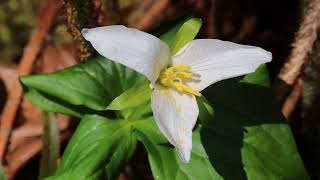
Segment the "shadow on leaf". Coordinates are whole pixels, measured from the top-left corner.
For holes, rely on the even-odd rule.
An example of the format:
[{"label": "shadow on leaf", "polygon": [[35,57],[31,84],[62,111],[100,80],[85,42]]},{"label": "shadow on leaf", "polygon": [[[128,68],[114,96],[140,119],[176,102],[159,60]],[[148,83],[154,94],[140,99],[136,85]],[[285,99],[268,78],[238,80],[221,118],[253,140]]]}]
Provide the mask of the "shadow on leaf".
[{"label": "shadow on leaf", "polygon": [[[244,157],[244,143],[252,144],[251,140],[246,138],[254,138],[254,141],[262,141],[257,143],[258,144],[267,138],[264,134],[260,137],[258,129],[267,124],[286,124],[279,110],[279,106],[275,103],[273,95],[269,88],[252,84],[240,82],[238,78],[222,81],[214,85],[207,88],[203,93],[212,105],[214,110],[214,117],[202,128],[201,135],[201,140],[213,166],[224,179],[247,179],[247,171],[245,166],[250,166],[255,164],[245,164],[252,162],[251,159],[243,160],[249,157]],[[263,133],[270,133],[268,132],[260,132]]]}]

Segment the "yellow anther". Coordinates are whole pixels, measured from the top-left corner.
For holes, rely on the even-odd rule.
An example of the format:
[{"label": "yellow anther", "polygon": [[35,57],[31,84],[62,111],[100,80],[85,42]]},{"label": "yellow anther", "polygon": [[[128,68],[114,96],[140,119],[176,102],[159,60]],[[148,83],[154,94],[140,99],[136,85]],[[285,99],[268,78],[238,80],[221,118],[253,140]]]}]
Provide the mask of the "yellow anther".
[{"label": "yellow anther", "polygon": [[167,87],[175,88],[176,90],[187,93],[196,95],[197,96],[201,96],[200,92],[192,88],[185,83],[184,80],[191,80],[193,76],[193,73],[188,70],[190,70],[190,66],[179,64],[181,65],[176,65],[168,68],[161,73],[159,77],[159,82],[163,85]]},{"label": "yellow anther", "polygon": [[189,72],[177,72],[176,76],[179,78],[191,78],[193,74]]},{"label": "yellow anther", "polygon": [[170,91],[169,92],[168,88],[161,88],[161,92],[164,94],[168,94]]},{"label": "yellow anther", "polygon": [[177,107],[177,110],[180,114],[181,112],[181,107],[180,103]]},{"label": "yellow anther", "polygon": [[183,127],[182,129],[183,133],[186,133],[187,130],[185,130],[187,129]]},{"label": "yellow anther", "polygon": [[198,91],[182,83],[180,83],[176,85],[179,86],[179,90],[183,92],[185,92],[196,95],[197,96],[201,96],[201,93]]},{"label": "yellow anther", "polygon": [[183,145],[184,143],[183,144],[183,139],[181,137],[179,140],[179,144]]},{"label": "yellow anther", "polygon": [[168,69],[172,68],[175,69],[179,71],[185,71],[190,70],[190,66],[181,64],[178,65],[174,66],[173,66]]}]

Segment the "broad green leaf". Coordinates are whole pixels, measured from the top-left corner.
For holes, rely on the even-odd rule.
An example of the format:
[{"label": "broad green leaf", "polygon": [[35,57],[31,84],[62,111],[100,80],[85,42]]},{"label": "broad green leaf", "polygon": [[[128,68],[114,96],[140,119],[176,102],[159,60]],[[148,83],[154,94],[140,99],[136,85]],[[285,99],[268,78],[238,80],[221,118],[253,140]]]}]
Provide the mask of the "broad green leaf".
[{"label": "broad green leaf", "polygon": [[190,19],[192,18],[190,17],[183,17],[183,18],[173,21],[162,24],[158,27],[152,31],[150,33],[154,35],[155,36],[159,37],[159,38],[170,46],[172,43],[175,35],[183,24]]},{"label": "broad green leaf", "polygon": [[1,164],[0,165],[0,180],[7,180],[7,176],[6,175]]},{"label": "broad green leaf", "polygon": [[135,132],[139,140],[143,143],[147,150],[150,164],[153,175],[156,180],[177,180],[198,179],[200,180],[213,179],[217,180],[222,179],[218,173],[214,169],[211,164],[207,155],[201,143],[199,127],[193,134],[193,145],[190,162],[187,164],[182,162],[178,156],[177,153],[172,145],[170,145],[166,139],[158,129],[154,120],[150,121],[144,122],[134,124],[136,128]]},{"label": "broad green leaf", "polygon": [[91,113],[90,111],[103,111],[112,100],[114,98],[120,95],[124,91],[129,88],[137,82],[142,80],[145,78],[134,71],[119,64],[113,62],[102,57],[98,57],[81,64],[59,71],[53,73],[25,76],[20,77],[20,80],[23,85],[27,95],[33,103],[48,111],[60,112],[80,117],[85,113]]},{"label": "broad green leaf", "polygon": [[199,31],[202,24],[202,23],[201,19],[197,18],[191,18],[182,25],[177,32],[174,37],[171,44],[170,43],[170,47],[172,54],[175,54],[183,47],[189,42],[193,40],[196,36]]},{"label": "broad green leaf", "polygon": [[263,180],[294,179],[309,179],[309,178],[298,152],[289,126],[284,119],[277,104],[276,104],[271,90],[267,87],[268,83],[267,72],[261,67],[254,73],[250,74],[243,78],[235,78],[219,82],[209,87],[202,93],[208,100],[211,104],[214,110],[214,117],[201,129],[201,140],[215,170],[225,179],[259,179]]},{"label": "broad green leaf", "polygon": [[59,130],[57,124],[57,120],[54,113],[44,112],[43,127],[43,131],[44,131],[42,139],[43,145],[41,157],[40,168],[39,179],[41,179],[50,176],[54,174],[57,167],[57,163],[59,156],[60,147]]},{"label": "broad green leaf", "polygon": [[144,119],[149,117],[152,116],[151,102],[150,101],[146,103],[133,108],[122,110],[119,112],[120,116],[120,118],[128,120],[137,119]]},{"label": "broad green leaf", "polygon": [[201,96],[196,98],[199,110],[198,120],[200,120],[202,124],[204,124],[208,123],[208,122],[214,115],[214,110],[211,105],[208,101],[204,96]]},{"label": "broad green leaf", "polygon": [[55,175],[47,179],[68,179],[72,180],[101,179],[115,179],[118,175],[122,167],[131,157],[136,147],[136,141],[134,136],[132,136],[132,127],[129,121],[119,120],[112,120],[95,115],[84,116],[67,147],[66,151],[64,153],[62,161]]},{"label": "broad green leaf", "polygon": [[32,88],[26,87],[25,85],[24,90],[24,95],[34,104],[42,109],[47,111],[50,112],[57,112],[81,118],[85,113],[87,113],[91,111],[90,109],[83,106],[79,106],[73,105],[62,100],[38,91]]},{"label": "broad green leaf", "polygon": [[119,96],[113,100],[107,108],[109,110],[124,110],[126,109],[135,107],[150,101],[152,91],[150,87],[150,82],[146,80],[147,81],[143,81],[139,82],[123,93]]},{"label": "broad green leaf", "polygon": [[256,70],[255,73],[252,73],[248,74],[241,79],[240,82],[249,83],[266,87],[270,87],[270,80],[268,70],[266,64],[262,64],[264,65],[260,65]]}]

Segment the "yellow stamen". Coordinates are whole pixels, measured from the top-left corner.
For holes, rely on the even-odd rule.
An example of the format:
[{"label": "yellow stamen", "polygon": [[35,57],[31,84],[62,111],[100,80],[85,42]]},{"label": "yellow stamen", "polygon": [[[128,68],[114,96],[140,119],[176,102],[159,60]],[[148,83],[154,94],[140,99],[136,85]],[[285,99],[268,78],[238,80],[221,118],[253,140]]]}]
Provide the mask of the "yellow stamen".
[{"label": "yellow stamen", "polygon": [[184,81],[192,78],[194,74],[193,73],[188,70],[190,70],[190,66],[184,65],[176,65],[171,67],[170,67],[165,70],[160,74],[159,78],[159,82],[163,85],[167,87],[170,87],[180,91],[183,92],[195,95],[196,96],[201,96],[200,92],[194,89],[187,85]]},{"label": "yellow stamen", "polygon": [[181,112],[181,105],[179,103],[177,106],[177,110],[180,114]]},{"label": "yellow stamen", "polygon": [[179,140],[179,144],[183,145],[184,143],[183,144],[183,139],[181,137]]},{"label": "yellow stamen", "polygon": [[183,133],[186,133],[186,128],[183,127],[182,129]]}]

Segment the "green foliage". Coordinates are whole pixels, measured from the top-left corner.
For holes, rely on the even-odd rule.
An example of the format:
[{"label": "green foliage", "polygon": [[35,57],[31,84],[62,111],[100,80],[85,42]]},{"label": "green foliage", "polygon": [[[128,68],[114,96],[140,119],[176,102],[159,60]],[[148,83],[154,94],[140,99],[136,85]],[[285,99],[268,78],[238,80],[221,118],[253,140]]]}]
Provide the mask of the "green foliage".
[{"label": "green foliage", "polygon": [[155,36],[159,36],[162,41],[166,42],[169,46],[172,54],[174,54],[187,43],[195,38],[202,24],[202,23],[201,19],[188,17],[177,21],[171,22],[160,27],[152,32]]},{"label": "green foliage", "polygon": [[253,84],[257,84],[261,86],[268,87],[270,87],[270,80],[268,70],[265,64],[260,66],[256,69],[255,73],[248,74],[239,81],[241,82]]},{"label": "green foliage", "polygon": [[57,119],[55,118],[55,114],[53,113],[44,112],[43,127],[44,135],[43,133],[42,139],[43,145],[41,157],[40,168],[39,179],[50,176],[54,174],[57,167],[57,163],[59,156],[60,147],[59,130],[57,124]]},{"label": "green foliage", "polygon": [[7,180],[6,174],[4,172],[2,165],[0,165],[0,180]]},{"label": "green foliage", "polygon": [[152,172],[155,179],[160,180],[175,179],[175,180],[198,179],[213,179],[217,180],[222,179],[221,177],[212,166],[210,161],[202,144],[201,145],[200,130],[202,128],[197,128],[193,134],[193,145],[190,162],[187,164],[183,163],[179,158],[174,148],[170,145],[166,139],[158,129],[154,121],[150,121],[146,123],[141,123],[137,124],[136,129],[138,139],[143,143],[147,150]]},{"label": "green foliage", "polygon": [[180,49],[189,42],[193,40],[195,38],[201,27],[202,23],[201,19],[196,18],[192,18],[184,23],[183,24],[176,33],[170,45],[170,47],[172,54],[176,54],[178,51]]},{"label": "green foliage", "polygon": [[203,96],[199,97],[197,97],[197,103],[199,110],[199,114],[198,118],[201,122],[203,124],[207,124],[214,115],[214,110],[211,105],[209,101]]},{"label": "green foliage", "polygon": [[266,86],[268,80],[265,66],[262,66],[254,73],[248,75],[243,78],[235,78],[216,83],[216,84],[206,89],[203,93],[212,105],[214,110],[214,115],[210,121],[202,128],[201,135],[202,142],[210,159],[218,173],[226,179],[264,179],[268,180],[273,179],[309,179],[308,175],[297,151],[289,126],[284,119],[274,99],[271,89]]},{"label": "green foliage", "polygon": [[[155,179],[252,179],[309,179],[294,143],[290,129],[283,118],[269,88],[269,81],[266,66],[260,67],[257,71],[242,78],[235,78],[217,83],[207,88],[203,93],[206,98],[198,99],[201,123],[197,125],[193,134],[193,146],[190,163],[184,165],[173,148],[159,130],[150,114],[151,111],[149,97],[142,97],[145,91],[150,96],[150,90],[143,77],[131,70],[106,59],[99,57],[82,64],[51,74],[25,76],[20,79],[30,100],[46,110],[76,115],[82,119],[64,154],[61,164],[56,174],[48,179],[115,179],[123,167],[128,161],[135,150],[137,141],[141,141],[147,150],[152,172]],[[176,51],[194,38],[199,29],[200,20],[192,19],[183,23],[179,23],[160,37]],[[117,111],[106,111],[105,109],[111,102],[110,108]]]},{"label": "green foliage", "polygon": [[115,63],[102,57],[99,57],[83,63],[63,70],[48,74],[25,76],[19,78],[25,89],[25,95],[36,105],[47,111],[59,112],[79,117],[81,117],[85,114],[100,113],[99,111],[105,110],[107,106],[113,99],[121,94],[125,90],[131,87],[137,82],[144,80],[142,76],[130,69],[124,67],[124,66]]},{"label": "green foliage", "polygon": [[81,180],[94,179],[116,179],[122,166],[129,160],[135,149],[136,143],[135,137],[131,135],[132,129],[131,121],[117,120],[113,120],[95,115],[88,115],[83,118],[67,147],[60,165],[55,176],[48,178],[49,179],[60,179]]},{"label": "green foliage", "polygon": [[145,80],[146,81],[139,82],[129,89],[113,100],[107,108],[109,110],[122,110],[132,108],[142,104],[144,104],[149,101],[151,96],[152,90],[151,90],[149,81]]}]

